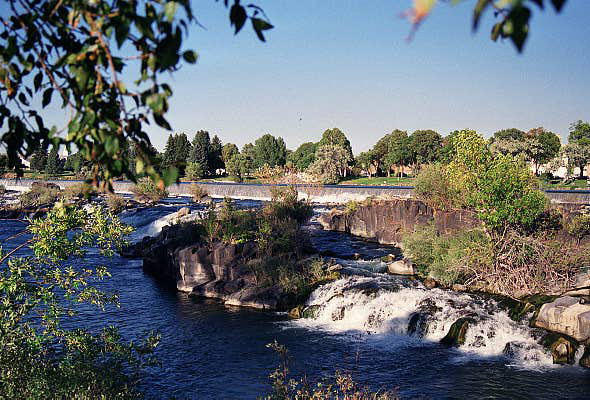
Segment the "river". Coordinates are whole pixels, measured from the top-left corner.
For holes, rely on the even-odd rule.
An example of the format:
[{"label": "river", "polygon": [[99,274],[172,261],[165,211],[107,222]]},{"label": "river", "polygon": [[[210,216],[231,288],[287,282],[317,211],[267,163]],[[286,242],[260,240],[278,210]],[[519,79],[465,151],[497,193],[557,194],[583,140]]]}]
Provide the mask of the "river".
[{"label": "river", "polygon": [[[318,288],[308,303],[318,305],[315,318],[292,320],[285,314],[226,307],[215,301],[194,299],[158,282],[142,271],[141,261],[116,256],[108,261],[113,278],[101,283],[101,289],[119,292],[121,306],[102,313],[93,308],[83,308],[79,317],[90,329],[109,324],[118,325],[126,338],[133,339],[146,330],[158,330],[163,337],[156,353],[162,365],[148,370],[141,386],[148,398],[253,399],[269,390],[268,376],[279,360],[265,345],[275,340],[289,348],[293,377],[308,376],[311,380],[329,376],[339,369],[350,370],[356,381],[376,389],[396,389],[402,398],[534,398],[538,399],[587,398],[590,391],[590,371],[574,366],[553,366],[549,355],[536,343],[540,332],[510,320],[492,299],[439,290],[426,290],[421,283],[380,273],[385,265],[376,259],[397,249],[363,241],[343,234],[323,231],[313,222],[308,226],[314,244],[321,250],[343,259],[338,261],[347,267],[358,268],[365,276],[348,277]],[[159,231],[168,216],[183,205],[171,203],[150,208],[124,212],[121,218],[139,229],[134,238]],[[455,319],[466,315],[478,321],[469,329],[464,346],[449,348],[438,343]],[[443,310],[418,323],[414,333],[407,335],[411,314],[425,304]],[[0,221],[0,240],[23,229],[22,222]],[[255,207],[257,202],[238,202],[243,207]],[[98,255],[92,253],[87,262],[97,262]],[[361,260],[351,260],[356,252]]]}]

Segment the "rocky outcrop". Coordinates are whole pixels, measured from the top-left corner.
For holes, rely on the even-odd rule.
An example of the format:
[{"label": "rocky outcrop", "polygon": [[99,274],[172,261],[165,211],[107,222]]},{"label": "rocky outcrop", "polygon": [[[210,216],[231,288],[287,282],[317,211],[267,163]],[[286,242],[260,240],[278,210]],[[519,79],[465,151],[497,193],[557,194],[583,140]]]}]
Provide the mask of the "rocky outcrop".
[{"label": "rocky outcrop", "polygon": [[191,296],[213,298],[223,301],[226,305],[250,307],[267,310],[275,310],[284,307],[283,293],[279,286],[263,287],[258,285],[253,271],[246,264],[255,257],[256,249],[254,243],[228,244],[220,242],[209,244],[200,239],[200,232],[190,225],[174,225],[169,227],[164,227],[159,236],[145,238],[133,248],[127,249],[124,255],[143,258],[143,266],[144,270],[175,286],[177,290],[187,293]]},{"label": "rocky outcrop", "polygon": [[392,200],[374,201],[370,204],[358,206],[355,211],[349,212],[335,210],[321,216],[318,220],[324,229],[343,232],[373,240],[386,244],[397,244],[401,242],[403,232],[412,232],[416,227],[434,223],[436,230],[442,234],[448,234],[473,228],[481,225],[475,214],[469,210],[441,211],[436,210],[417,200],[409,199],[396,199]]},{"label": "rocky outcrop", "polygon": [[581,304],[579,298],[568,296],[558,298],[553,302],[542,305],[535,321],[535,326],[567,335],[581,342],[586,341],[590,339],[590,304]]},{"label": "rocky outcrop", "polygon": [[388,265],[388,271],[390,274],[401,275],[416,275],[416,270],[414,266],[410,260],[406,259],[395,261]]}]

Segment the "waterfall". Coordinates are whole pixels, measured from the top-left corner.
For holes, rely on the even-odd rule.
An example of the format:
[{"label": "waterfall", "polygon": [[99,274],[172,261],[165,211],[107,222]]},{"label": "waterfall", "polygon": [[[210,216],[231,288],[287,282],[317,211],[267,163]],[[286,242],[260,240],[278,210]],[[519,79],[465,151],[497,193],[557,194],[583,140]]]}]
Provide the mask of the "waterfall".
[{"label": "waterfall", "polygon": [[507,312],[499,307],[497,302],[491,298],[439,289],[427,289],[419,282],[406,278],[377,274],[373,277],[349,276],[320,287],[313,292],[306,305],[310,318],[297,319],[293,323],[311,329],[317,329],[330,332],[370,336],[395,340],[401,337],[409,337],[425,342],[440,342],[447,334],[453,323],[460,319],[469,321],[463,340],[457,345],[461,357],[505,357],[509,364],[535,368],[553,365],[551,356],[538,341],[544,331],[528,327],[527,321],[517,322],[510,319]]}]

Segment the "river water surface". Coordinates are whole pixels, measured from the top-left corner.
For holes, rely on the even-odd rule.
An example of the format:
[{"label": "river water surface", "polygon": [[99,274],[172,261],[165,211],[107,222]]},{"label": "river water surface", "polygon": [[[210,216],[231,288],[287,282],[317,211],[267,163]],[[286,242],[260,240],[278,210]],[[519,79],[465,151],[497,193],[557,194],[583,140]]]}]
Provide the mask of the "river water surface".
[{"label": "river water surface", "polygon": [[[113,278],[101,283],[101,289],[119,291],[121,307],[108,309],[105,314],[91,308],[81,310],[80,318],[90,329],[109,324],[118,325],[126,338],[132,339],[147,330],[158,330],[163,337],[156,352],[162,365],[149,369],[141,387],[149,398],[254,399],[269,390],[268,375],[277,364],[277,356],[264,345],[275,340],[289,348],[292,376],[315,379],[330,376],[338,369],[351,371],[355,380],[374,389],[396,389],[402,398],[487,398],[590,399],[590,371],[574,366],[552,366],[550,357],[536,342],[541,333],[514,322],[491,300],[436,289],[429,291],[416,282],[379,273],[385,266],[376,258],[397,251],[391,248],[358,240],[343,234],[322,231],[313,222],[309,227],[314,244],[322,251],[329,251],[344,267],[357,268],[366,276],[347,277],[320,288],[312,295],[309,304],[317,306],[314,319],[291,320],[285,314],[226,307],[216,301],[194,299],[158,282],[142,271],[141,261],[116,256],[108,261]],[[146,209],[124,212],[123,220],[138,227],[135,240],[144,234],[155,234],[180,204],[168,204]],[[468,331],[465,346],[449,348],[438,343],[453,322],[460,316],[468,316],[477,321]],[[440,311],[420,323],[418,329],[408,336],[408,325],[413,313],[425,304],[438,307]],[[0,221],[0,240],[17,232],[25,226],[18,221]],[[98,256],[91,254],[87,262],[98,262]],[[350,260],[355,253],[362,257],[358,262]],[[241,206],[252,207],[257,203],[241,202]]]}]

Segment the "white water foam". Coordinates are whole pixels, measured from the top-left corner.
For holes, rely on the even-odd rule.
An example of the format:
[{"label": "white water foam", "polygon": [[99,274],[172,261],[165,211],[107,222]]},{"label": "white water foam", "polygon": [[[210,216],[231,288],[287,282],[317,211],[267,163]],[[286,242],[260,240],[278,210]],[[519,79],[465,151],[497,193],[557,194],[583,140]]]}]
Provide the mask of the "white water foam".
[{"label": "white water foam", "polygon": [[381,341],[389,335],[399,336],[408,336],[408,327],[413,316],[418,312],[422,312],[422,325],[411,335],[428,342],[438,342],[445,336],[454,322],[463,317],[471,318],[474,322],[470,324],[465,336],[465,343],[458,348],[463,358],[505,356],[515,365],[529,368],[552,367],[552,357],[537,341],[534,330],[523,323],[513,321],[504,310],[500,309],[494,300],[438,289],[427,290],[421,283],[404,280],[383,275],[375,278],[347,277],[315,289],[306,306],[317,307],[315,318],[296,319],[293,323],[309,329],[317,329],[329,332],[368,335],[378,334]]}]

